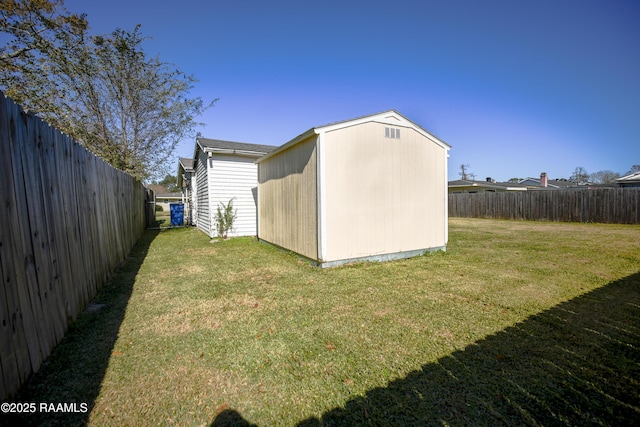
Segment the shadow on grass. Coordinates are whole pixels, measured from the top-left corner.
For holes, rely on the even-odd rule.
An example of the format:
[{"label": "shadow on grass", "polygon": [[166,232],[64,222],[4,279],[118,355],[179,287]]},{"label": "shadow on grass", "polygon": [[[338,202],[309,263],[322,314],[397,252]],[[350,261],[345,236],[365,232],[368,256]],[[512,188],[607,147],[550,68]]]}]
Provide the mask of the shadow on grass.
[{"label": "shadow on grass", "polygon": [[226,409],[218,415],[215,419],[208,427],[258,427],[254,424],[251,424],[243,418],[241,414],[234,410]]},{"label": "shadow on grass", "polygon": [[552,308],[428,365],[382,388],[376,388],[348,402],[344,408],[335,408],[316,418],[306,419],[299,426],[367,425],[640,425],[640,272]]},{"label": "shadow on grass", "polygon": [[[571,425],[640,426],[640,272],[552,308],[428,365],[381,388],[376,388],[348,402],[344,407],[328,411],[319,418],[311,418],[298,423],[300,427],[319,426],[389,425],[399,426],[452,425]],[[217,417],[210,426],[252,426],[237,411],[227,410]]]},{"label": "shadow on grass", "polygon": [[[32,376],[11,402],[34,402],[39,406],[35,414],[25,414],[4,418],[0,413],[0,425],[21,426],[39,426],[52,425],[71,426],[86,425],[98,395],[128,303],[138,271],[145,258],[151,243],[160,232],[148,229],[134,247],[123,265],[115,272],[113,277],[95,296],[92,303],[70,326],[65,336],[44,363],[38,372]],[[40,403],[75,403],[75,412],[68,413],[40,412],[39,407]],[[87,404],[84,412],[82,403]]]}]

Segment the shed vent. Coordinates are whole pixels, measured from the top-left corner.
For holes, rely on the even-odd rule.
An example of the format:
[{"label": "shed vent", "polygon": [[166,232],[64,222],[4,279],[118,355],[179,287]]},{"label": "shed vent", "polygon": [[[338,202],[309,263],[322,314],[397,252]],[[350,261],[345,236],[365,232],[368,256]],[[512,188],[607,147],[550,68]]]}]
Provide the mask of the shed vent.
[{"label": "shed vent", "polygon": [[396,128],[385,127],[385,137],[388,138],[400,139],[400,129]]}]

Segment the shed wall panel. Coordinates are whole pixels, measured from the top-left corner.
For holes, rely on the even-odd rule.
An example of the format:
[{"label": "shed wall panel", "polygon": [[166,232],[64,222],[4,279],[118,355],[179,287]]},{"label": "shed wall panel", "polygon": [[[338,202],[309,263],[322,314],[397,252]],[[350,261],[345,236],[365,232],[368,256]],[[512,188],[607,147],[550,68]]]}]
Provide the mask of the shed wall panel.
[{"label": "shed wall panel", "polygon": [[288,249],[315,260],[318,256],[317,237],[317,159],[316,135],[286,150],[273,157],[263,160],[258,166],[259,196],[259,238],[266,241]]},{"label": "shed wall panel", "polygon": [[212,166],[210,170],[212,186],[210,190],[210,196],[212,211],[212,217],[211,222],[215,228],[216,211],[220,203],[226,204],[232,199],[237,215],[233,229],[228,236],[255,236],[257,228],[257,166],[254,162],[256,158],[231,155],[214,154],[212,162]]},{"label": "shed wall panel", "polygon": [[332,261],[446,246],[446,150],[436,144],[410,127],[400,127],[400,139],[385,137],[385,124],[370,122],[329,132],[325,134],[326,224],[326,261]]}]

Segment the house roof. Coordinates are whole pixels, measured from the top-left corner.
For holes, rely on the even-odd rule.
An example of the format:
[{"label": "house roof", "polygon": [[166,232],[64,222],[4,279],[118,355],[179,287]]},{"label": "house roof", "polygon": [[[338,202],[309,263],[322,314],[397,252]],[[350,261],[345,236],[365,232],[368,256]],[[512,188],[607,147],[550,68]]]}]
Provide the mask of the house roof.
[{"label": "house roof", "polygon": [[[528,177],[517,182],[523,185],[538,187],[543,188],[545,187],[542,187],[540,178]],[[564,188],[569,186],[572,184],[568,181],[554,180],[549,179],[547,182],[547,188]]]},{"label": "house roof", "polygon": [[181,199],[182,197],[182,193],[172,193],[166,192],[168,193],[156,193],[156,199],[162,198],[166,198]]},{"label": "house roof", "polygon": [[507,182],[494,182],[475,180],[454,180],[448,182],[448,187],[452,189],[459,188],[465,188],[472,187],[480,189],[515,191],[527,191],[527,186],[523,184]]},{"label": "house roof", "polygon": [[275,155],[304,140],[314,135],[318,135],[322,133],[373,121],[398,126],[407,126],[411,127],[444,149],[449,150],[451,146],[427,131],[422,127],[413,122],[394,110],[389,110],[383,112],[331,123],[320,126],[314,127],[299,135],[274,150],[259,158],[256,162],[260,162]]},{"label": "house roof", "polygon": [[640,181],[640,171],[633,173],[619,178],[615,181],[618,183],[624,184],[625,183],[639,183]]},{"label": "house roof", "polygon": [[158,184],[152,184],[147,186],[147,188],[151,190],[156,194],[160,194],[160,193],[164,194],[165,193],[169,193],[169,191],[166,186],[165,186]]},{"label": "house roof", "polygon": [[194,167],[194,160],[190,158],[179,157],[179,162],[183,169],[187,172],[193,171]]},{"label": "house roof", "polygon": [[194,165],[194,160],[189,158],[180,157],[179,160],[177,176],[177,187],[182,189],[183,181],[183,173],[191,172],[195,172]]},{"label": "house roof", "polygon": [[[196,139],[196,152],[198,146],[206,152],[213,152],[231,154],[250,155],[261,156],[275,149],[275,146],[254,144],[213,139],[203,138],[201,137]],[[195,155],[194,158],[198,158]]]},{"label": "house roof", "polygon": [[572,183],[566,180],[548,180],[548,184],[551,185],[557,186],[559,188],[564,188],[572,186]]}]

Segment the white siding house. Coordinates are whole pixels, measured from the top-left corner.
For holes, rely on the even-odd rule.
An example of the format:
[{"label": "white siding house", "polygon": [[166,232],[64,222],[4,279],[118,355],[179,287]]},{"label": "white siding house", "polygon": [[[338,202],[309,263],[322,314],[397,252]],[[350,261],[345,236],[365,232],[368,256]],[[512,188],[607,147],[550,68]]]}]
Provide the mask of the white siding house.
[{"label": "white siding house", "polygon": [[324,267],[362,260],[385,260],[415,256],[430,250],[445,249],[448,241],[447,162],[450,146],[394,110],[313,128],[258,159],[259,203],[259,239],[293,251]]},{"label": "white siding house", "polygon": [[222,203],[226,204],[233,199],[233,205],[237,214],[233,229],[229,232],[229,236],[253,236],[257,234],[257,166],[254,161],[276,147],[270,146],[201,138],[197,137],[194,158],[195,180],[193,215],[195,225],[212,238],[216,235],[215,217],[217,209]]},{"label": "white siding house", "polygon": [[620,187],[640,187],[640,172],[635,172],[630,174],[629,174],[620,178],[615,181]]}]

